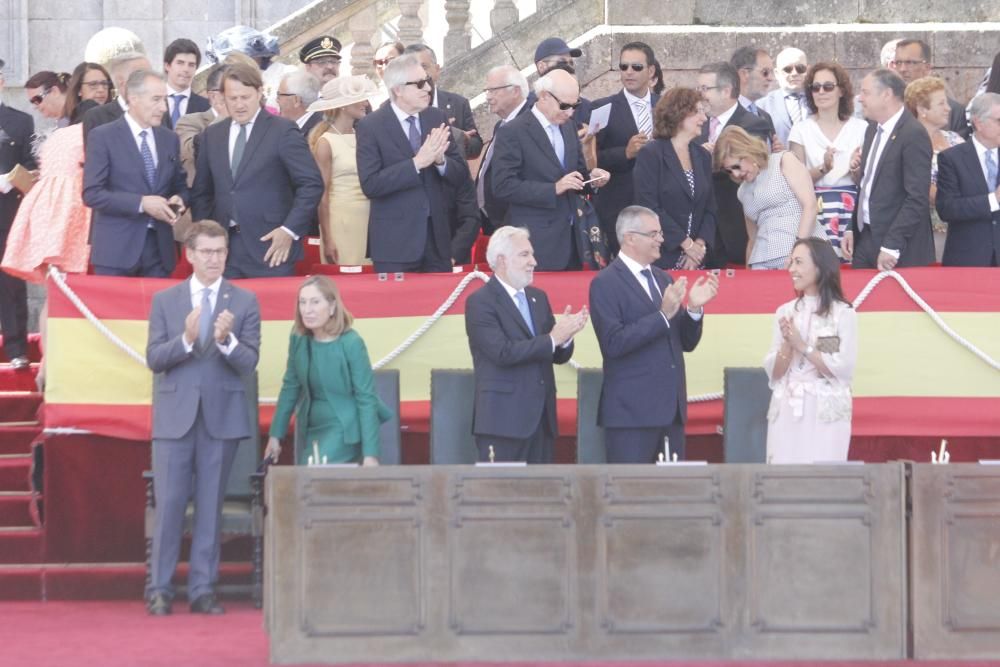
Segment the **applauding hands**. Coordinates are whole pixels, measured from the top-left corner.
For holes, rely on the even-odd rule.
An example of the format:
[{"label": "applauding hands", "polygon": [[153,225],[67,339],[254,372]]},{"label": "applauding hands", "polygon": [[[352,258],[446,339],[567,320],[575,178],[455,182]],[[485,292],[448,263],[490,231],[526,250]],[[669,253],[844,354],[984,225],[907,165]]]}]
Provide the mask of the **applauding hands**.
[{"label": "applauding hands", "polygon": [[660,310],[669,320],[678,312],[686,293],[688,301],[688,308],[694,310],[700,310],[717,295],[719,284],[718,277],[712,273],[704,276],[699,277],[688,291],[687,286],[688,282],[687,278],[682,276],[676,280],[664,290]]}]

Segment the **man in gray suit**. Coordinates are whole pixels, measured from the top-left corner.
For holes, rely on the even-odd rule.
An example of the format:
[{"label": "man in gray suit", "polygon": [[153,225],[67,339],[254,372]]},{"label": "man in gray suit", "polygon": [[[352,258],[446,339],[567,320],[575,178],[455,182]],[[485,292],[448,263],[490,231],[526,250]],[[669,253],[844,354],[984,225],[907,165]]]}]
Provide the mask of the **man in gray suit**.
[{"label": "man in gray suit", "polygon": [[757,101],[757,106],[769,114],[773,123],[774,131],[783,146],[788,146],[788,136],[793,125],[805,118],[810,114],[805,97],[804,82],[808,67],[806,54],[798,48],[789,47],[779,52],[776,58],[774,73],[780,86]]},{"label": "man in gray suit", "polygon": [[156,513],[152,544],[152,576],[146,592],[148,613],[157,616],[170,614],[173,591],[172,579],[180,552],[184,515],[189,497],[194,501],[194,522],[187,595],[192,613],[215,614],[225,613],[213,594],[219,568],[222,497],[239,441],[251,435],[251,422],[243,379],[254,372],[258,362],[260,338],[260,311],[255,295],[222,279],[228,248],[228,234],[217,222],[205,220],[193,223],[185,240],[186,255],[195,272],[191,279],[159,292],[153,296],[146,355],[149,368],[156,374],[153,402],[152,452]]}]

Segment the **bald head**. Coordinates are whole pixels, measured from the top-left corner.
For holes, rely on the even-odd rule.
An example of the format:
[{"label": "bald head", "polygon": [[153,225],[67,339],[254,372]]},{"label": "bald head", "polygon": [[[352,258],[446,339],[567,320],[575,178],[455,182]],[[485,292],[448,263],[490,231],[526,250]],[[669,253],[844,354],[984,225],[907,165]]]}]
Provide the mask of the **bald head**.
[{"label": "bald head", "polygon": [[779,52],[775,59],[775,75],[779,85],[785,92],[802,92],[808,65],[806,54],[798,48],[790,47]]},{"label": "bald head", "polygon": [[550,71],[536,81],[534,85],[534,89],[538,97],[537,108],[550,122],[556,125],[561,125],[572,118],[573,112],[579,102],[579,85],[576,79],[565,71],[556,69]]}]

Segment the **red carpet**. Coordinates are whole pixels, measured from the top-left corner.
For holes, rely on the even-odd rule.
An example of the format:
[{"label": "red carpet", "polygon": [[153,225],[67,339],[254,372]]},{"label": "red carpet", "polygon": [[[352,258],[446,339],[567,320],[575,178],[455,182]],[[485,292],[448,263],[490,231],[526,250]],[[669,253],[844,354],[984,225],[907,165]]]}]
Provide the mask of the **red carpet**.
[{"label": "red carpet", "polygon": [[[173,616],[161,618],[148,617],[141,602],[7,602],[0,605],[0,625],[3,629],[1,664],[13,666],[30,665],[34,667],[114,667],[190,665],[196,667],[262,667],[268,664],[268,640],[263,628],[263,614],[247,603],[227,603],[228,614],[218,617],[195,616],[187,612],[186,605],[176,604]],[[677,662],[489,663],[489,656],[483,656],[484,662],[448,664],[466,667],[485,667],[502,664],[521,667],[544,664],[553,667],[649,667],[656,665],[675,667],[900,667],[993,667],[1000,663],[987,661],[881,662],[851,661],[820,662],[812,661],[753,662],[721,661]],[[418,663],[425,667],[435,663]]]}]

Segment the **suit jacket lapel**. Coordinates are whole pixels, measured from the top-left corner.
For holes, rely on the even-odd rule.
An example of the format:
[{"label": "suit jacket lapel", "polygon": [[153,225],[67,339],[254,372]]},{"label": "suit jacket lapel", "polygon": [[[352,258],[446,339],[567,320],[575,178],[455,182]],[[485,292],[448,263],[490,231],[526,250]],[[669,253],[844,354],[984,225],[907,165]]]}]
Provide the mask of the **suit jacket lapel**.
[{"label": "suit jacket lapel", "polygon": [[540,147],[543,153],[545,153],[560,170],[564,169],[556,154],[549,135],[532,113],[528,123],[528,128],[529,134],[533,136],[535,141]]},{"label": "suit jacket lapel", "polygon": [[635,296],[640,299],[643,304],[648,304],[650,310],[655,309],[655,304],[645,290],[639,284],[636,278],[622,260],[618,259],[609,266],[614,267],[618,272],[620,279],[627,285],[627,289]]},{"label": "suit jacket lapel", "polygon": [[[575,170],[579,159],[578,144],[576,130],[576,124],[572,122],[568,122],[558,127],[563,138],[565,165],[561,165],[564,169],[571,170]],[[588,176],[583,173],[584,179]]]},{"label": "suit jacket lapel", "polygon": [[[621,114],[625,121],[625,126],[628,133],[629,137],[633,136],[638,133],[638,128],[630,105],[625,95],[624,91],[621,91],[612,98],[612,111]],[[652,109],[649,110],[652,114]]]},{"label": "suit jacket lapel", "polygon": [[[146,183],[145,174],[145,165],[140,151],[136,142],[136,137],[132,134],[131,129],[126,120],[121,118],[119,123],[121,139],[125,144],[125,150],[133,161],[142,179],[142,183]],[[152,191],[155,184],[147,184],[147,190]]]},{"label": "suit jacket lapel", "polygon": [[[532,337],[531,332],[526,323],[523,317],[504,287],[495,276],[487,283],[487,287],[493,290],[493,295],[498,304],[500,311],[506,313],[507,317],[517,323],[526,338]],[[537,330],[537,320],[536,322],[536,332]]]},{"label": "suit jacket lapel", "polygon": [[[380,110],[384,109],[384,121],[385,129],[388,134],[396,143],[403,152],[407,154],[414,154],[407,135],[403,131],[401,126],[390,103],[387,102]],[[422,127],[425,124],[421,123]]]},{"label": "suit jacket lapel", "polygon": [[156,170],[156,182],[154,186],[154,192],[158,191],[161,181],[173,171],[168,169],[167,165],[170,161],[171,156],[166,146],[162,132],[158,132],[156,128],[152,128],[157,153]]},{"label": "suit jacket lapel", "polygon": [[987,181],[981,164],[979,160],[979,156],[974,144],[971,139],[962,145],[961,154],[966,164],[966,168],[974,173],[978,174],[981,185],[979,189],[983,194],[989,194],[991,189]]},{"label": "suit jacket lapel", "polygon": [[[253,154],[262,143],[268,131],[272,125],[272,119],[268,111],[261,109],[252,128],[242,157],[236,174],[234,178],[234,183],[239,181],[251,162]],[[228,154],[228,133],[227,135],[227,156]]]},{"label": "suit jacket lapel", "polygon": [[870,189],[874,191],[879,178],[883,171],[882,167],[890,157],[891,154],[897,150],[902,150],[898,147],[897,136],[902,129],[907,121],[907,113],[905,109],[889,135],[890,136],[883,136],[882,140],[884,143],[881,154],[878,158],[878,162],[875,165],[875,172],[871,181]]},{"label": "suit jacket lapel", "polygon": [[664,160],[668,166],[668,170],[674,177],[677,181],[685,195],[690,199],[692,198],[691,191],[681,163],[670,139],[664,141],[665,148],[663,152]]}]

